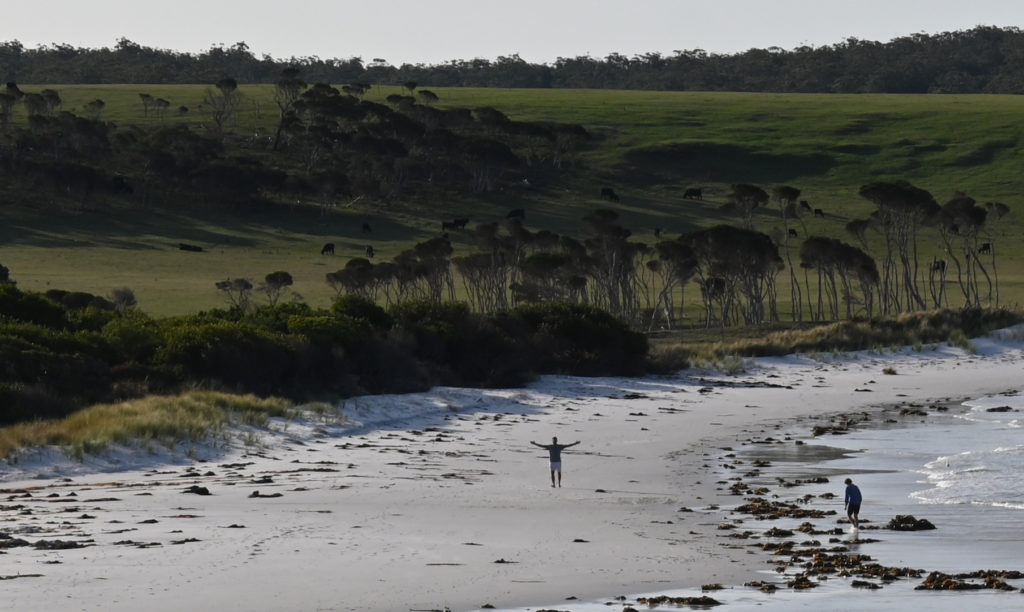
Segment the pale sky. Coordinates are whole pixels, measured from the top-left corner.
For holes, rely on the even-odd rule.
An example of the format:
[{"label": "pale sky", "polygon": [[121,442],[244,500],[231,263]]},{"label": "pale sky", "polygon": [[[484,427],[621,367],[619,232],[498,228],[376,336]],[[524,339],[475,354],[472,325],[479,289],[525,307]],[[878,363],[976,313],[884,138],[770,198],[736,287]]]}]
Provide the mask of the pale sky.
[{"label": "pale sky", "polygon": [[831,45],[851,37],[884,42],[906,34],[966,30],[978,25],[1024,26],[1024,0],[284,0],[50,0],[41,4],[18,0],[6,3],[0,22],[0,41],[17,40],[29,48],[58,42],[86,48],[113,47],[121,36],[144,46],[193,53],[221,44],[230,46],[243,40],[257,57],[267,53],[277,59],[297,57],[384,59],[395,66],[405,62],[435,64],[454,59],[492,59],[517,53],[528,62],[549,63],[559,57],[592,56],[600,59],[613,52],[629,56],[655,51],[669,56],[675,50],[703,49],[711,53],[733,53],[753,48]]}]

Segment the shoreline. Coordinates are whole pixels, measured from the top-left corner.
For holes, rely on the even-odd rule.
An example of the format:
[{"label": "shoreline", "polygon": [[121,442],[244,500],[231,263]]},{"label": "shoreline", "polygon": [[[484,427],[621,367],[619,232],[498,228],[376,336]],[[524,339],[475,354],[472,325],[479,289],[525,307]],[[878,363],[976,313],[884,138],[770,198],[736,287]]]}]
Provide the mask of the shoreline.
[{"label": "shoreline", "polygon": [[[16,467],[21,476],[5,474],[0,488],[38,487],[28,499],[3,492],[0,505],[24,507],[0,512],[0,530],[26,540],[93,541],[74,551],[7,549],[0,559],[8,574],[43,574],[5,582],[6,594],[16,609],[60,608],[72,596],[83,610],[176,609],[192,604],[229,610],[300,609],[351,610],[526,608],[558,602],[557,609],[572,609],[583,601],[713,583],[740,585],[764,571],[762,554],[722,546],[716,513],[679,511],[735,502],[703,465],[713,468],[723,447],[828,422],[838,416],[885,405],[997,393],[1013,386],[1024,362],[1021,344],[978,339],[979,357],[943,345],[927,352],[860,353],[822,362],[804,356],[750,360],[750,371],[733,376],[712,372],[684,372],[678,376],[638,379],[582,379],[549,376],[522,390],[435,389],[429,393],[358,398],[345,404],[350,425],[284,423],[258,447],[194,454],[204,461],[153,459],[148,466],[84,473],[48,460]],[[528,443],[552,437],[583,443],[566,452],[564,488],[550,489],[545,454]],[[184,494],[191,486],[210,488],[210,497]]]}]

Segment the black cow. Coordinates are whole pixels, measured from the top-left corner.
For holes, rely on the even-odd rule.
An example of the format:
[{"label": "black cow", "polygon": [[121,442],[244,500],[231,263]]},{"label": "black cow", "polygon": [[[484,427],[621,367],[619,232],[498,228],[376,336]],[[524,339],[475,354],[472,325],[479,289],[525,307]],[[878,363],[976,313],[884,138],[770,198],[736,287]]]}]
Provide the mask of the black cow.
[{"label": "black cow", "polygon": [[984,243],[980,245],[977,251],[977,254],[984,254],[991,253],[992,249],[991,243]]},{"label": "black cow", "polygon": [[791,228],[789,229],[788,230],[788,235],[789,237],[798,238],[798,233],[796,229]]},{"label": "black cow", "polygon": [[702,188],[689,188],[684,191],[683,198],[686,199],[702,200]]},{"label": "black cow", "polygon": [[323,255],[334,255],[335,251],[335,247],[334,243],[326,243],[322,248],[320,254]]},{"label": "black cow", "polygon": [[620,200],[619,196],[615,192],[612,188],[608,187],[602,187],[600,194],[602,198],[614,202],[619,202]]},{"label": "black cow", "polygon": [[817,217],[821,217],[824,218],[825,214],[823,210],[819,208],[815,208],[813,211],[813,216]]},{"label": "black cow", "polygon": [[513,209],[508,212],[505,219],[515,219],[513,218],[525,219],[525,209],[519,208],[517,209]]},{"label": "black cow", "polygon": [[944,274],[946,269],[946,261],[941,259],[935,259],[931,266],[932,271],[939,272],[940,274]]},{"label": "black cow", "polygon": [[374,249],[371,244],[365,247],[365,254],[368,259],[372,259],[374,257],[375,253]]},{"label": "black cow", "polygon": [[654,237],[660,239],[663,231],[661,227],[656,227],[654,230]]},{"label": "black cow", "polygon": [[370,225],[370,224],[364,222],[363,224],[362,222],[362,233],[372,233],[372,229]]},{"label": "black cow", "polygon": [[179,249],[184,251],[195,252],[203,252],[203,248],[201,246],[193,245],[185,243],[179,243]]},{"label": "black cow", "polygon": [[455,222],[446,221],[442,221],[441,225],[442,229],[443,233],[444,232],[451,229],[455,229],[456,227],[454,223]]},{"label": "black cow", "polygon": [[799,203],[800,207],[808,211],[812,211],[812,207],[811,206],[807,200],[801,200]]},{"label": "black cow", "polygon": [[464,230],[469,222],[469,218],[455,218],[452,223],[455,229]]}]

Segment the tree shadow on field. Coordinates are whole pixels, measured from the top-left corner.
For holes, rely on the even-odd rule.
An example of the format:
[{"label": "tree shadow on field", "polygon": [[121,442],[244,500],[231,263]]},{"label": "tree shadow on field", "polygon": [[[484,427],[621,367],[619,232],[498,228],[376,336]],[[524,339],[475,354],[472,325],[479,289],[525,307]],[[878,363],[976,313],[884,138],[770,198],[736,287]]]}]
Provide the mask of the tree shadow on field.
[{"label": "tree shadow on field", "polygon": [[770,153],[758,151],[735,145],[703,142],[683,142],[646,147],[629,151],[619,169],[624,181],[633,182],[676,182],[685,178],[711,182],[734,183],[782,183],[809,176],[822,175],[838,165],[836,158],[824,153],[795,154],[791,153]]}]

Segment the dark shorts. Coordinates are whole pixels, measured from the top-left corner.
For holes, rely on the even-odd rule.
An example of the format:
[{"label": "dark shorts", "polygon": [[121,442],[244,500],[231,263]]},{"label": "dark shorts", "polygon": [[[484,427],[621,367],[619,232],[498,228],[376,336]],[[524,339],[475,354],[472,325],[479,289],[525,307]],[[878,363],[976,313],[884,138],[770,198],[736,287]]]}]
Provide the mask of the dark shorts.
[{"label": "dark shorts", "polygon": [[855,515],[859,514],[861,504],[857,503],[857,504],[850,503],[847,507],[847,513],[850,514]]}]

